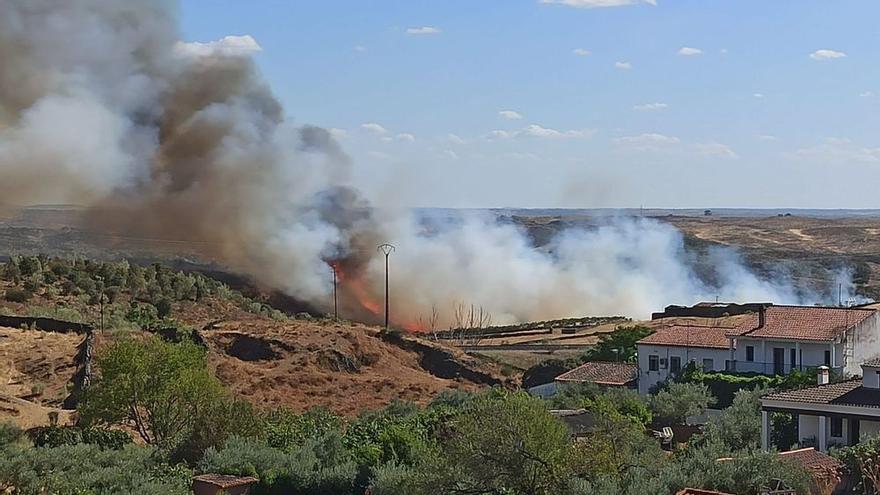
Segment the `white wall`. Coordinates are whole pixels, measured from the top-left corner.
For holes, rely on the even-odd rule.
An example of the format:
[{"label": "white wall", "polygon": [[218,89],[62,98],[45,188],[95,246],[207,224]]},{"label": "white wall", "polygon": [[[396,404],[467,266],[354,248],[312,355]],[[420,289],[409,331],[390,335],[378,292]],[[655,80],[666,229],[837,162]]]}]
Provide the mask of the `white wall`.
[{"label": "white wall", "polygon": [[877,373],[880,372],[880,368],[876,367],[862,366],[862,376],[863,374],[862,385],[865,387],[873,388],[875,389],[880,388],[880,374]]},{"label": "white wall", "polygon": [[804,444],[808,442],[816,442],[811,445],[818,446],[818,424],[819,416],[812,416],[804,414],[800,414],[798,417],[798,435],[799,443]]},{"label": "white wall", "polygon": [[860,428],[860,441],[869,437],[880,435],[880,422],[873,421],[861,420],[859,428]]},{"label": "white wall", "polygon": [[[653,386],[668,379],[670,375],[669,364],[669,358],[675,356],[680,357],[682,368],[689,362],[693,361],[702,367],[703,359],[713,359],[713,369],[708,371],[725,371],[725,362],[729,357],[729,351],[725,349],[712,349],[692,347],[681,347],[638,344],[637,349],[638,354],[639,376],[638,390],[642,394],[647,394]],[[661,364],[659,371],[649,371],[649,355],[657,355],[659,359],[666,359],[665,366]]]},{"label": "white wall", "polygon": [[846,355],[844,373],[848,376],[860,375],[862,372],[860,366],[866,360],[880,354],[880,312],[875,312],[874,314],[851,330],[845,335],[843,348]]},{"label": "white wall", "polygon": [[[838,344],[784,341],[738,337],[736,341],[736,347],[733,358],[737,361],[737,371],[744,372],[758,372],[768,374],[773,374],[773,356],[774,348],[783,348],[785,357],[784,362],[784,373],[791,372],[790,353],[793,348],[796,352],[796,367],[815,367],[824,365],[824,352],[833,350],[832,355],[832,367],[842,367],[844,362],[844,344]],[[746,359],[747,355],[746,346],[754,346],[754,361],[749,363]]]}]

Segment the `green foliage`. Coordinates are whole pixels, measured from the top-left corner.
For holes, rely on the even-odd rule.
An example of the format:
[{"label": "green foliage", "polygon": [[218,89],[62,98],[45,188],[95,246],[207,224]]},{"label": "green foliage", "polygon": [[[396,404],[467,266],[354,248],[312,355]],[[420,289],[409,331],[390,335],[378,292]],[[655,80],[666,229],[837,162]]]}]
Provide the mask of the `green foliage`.
[{"label": "green foliage", "polygon": [[649,402],[652,411],[655,417],[666,424],[684,424],[687,417],[701,414],[716,401],[705,385],[697,383],[670,383],[665,389],[661,390],[650,397]]},{"label": "green foliage", "polygon": [[760,396],[766,393],[766,389],[757,389],[755,390],[741,390],[736,393],[731,406],[724,410],[721,414],[711,417],[705,426],[702,434],[691,440],[694,445],[719,445],[727,452],[734,452],[759,448],[761,439],[761,413]]},{"label": "green foliage", "polygon": [[652,329],[641,326],[632,326],[626,327],[620,326],[615,331],[601,336],[596,346],[587,351],[582,358],[582,362],[593,361],[607,361],[634,362],[636,358],[636,342],[641,339],[653,333]]},{"label": "green foliage", "polygon": [[277,409],[268,414],[265,421],[266,441],[269,446],[285,451],[290,451],[301,446],[309,439],[322,436],[335,431],[343,431],[343,418],[324,408],[317,407],[308,410],[303,414],[297,414],[287,409]]},{"label": "green foliage", "polygon": [[51,426],[38,429],[32,435],[33,442],[36,447],[59,447],[65,445],[92,444],[105,449],[120,449],[133,442],[128,433],[120,430],[112,430],[101,428],[88,428]]},{"label": "green foliage", "polygon": [[12,256],[10,261],[0,266],[0,277],[22,287],[8,288],[5,297],[8,302],[28,303],[34,294],[42,292],[46,297],[54,298],[60,295],[82,297],[76,310],[84,314],[90,314],[88,323],[96,324],[99,317],[94,307],[101,303],[126,305],[132,302],[135,306],[148,305],[140,311],[125,311],[109,319],[110,329],[131,326],[122,321],[145,328],[157,320],[170,315],[174,301],[197,301],[204,297],[213,296],[230,301],[243,309],[276,319],[282,320],[287,317],[265,304],[258,303],[217,281],[197,273],[176,272],[158,264],[146,267],[131,264],[126,261],[112,262],[100,262],[79,259],[49,258],[45,256]]},{"label": "green foliage", "polygon": [[495,392],[480,397],[469,407],[456,416],[449,425],[450,431],[440,442],[441,452],[424,472],[435,493],[488,493],[557,494],[566,489],[568,482],[579,470],[577,451],[564,424],[549,414],[542,401],[522,393]]},{"label": "green foliage", "polygon": [[553,395],[546,399],[551,409],[575,409],[584,408],[592,411],[599,401],[611,407],[616,413],[638,425],[645,426],[651,424],[653,417],[652,413],[643,397],[633,390],[621,389],[614,389],[604,390],[594,384],[587,383],[585,384],[575,384],[563,386]]},{"label": "green foliage", "polygon": [[707,386],[712,394],[716,397],[718,407],[728,407],[732,402],[735,394],[741,390],[770,389],[781,390],[788,390],[815,385],[816,381],[816,369],[800,370],[795,370],[786,375],[770,376],[754,373],[704,372],[691,361],[676,378],[676,381],[684,383],[699,383]]},{"label": "green foliage", "polygon": [[201,347],[187,342],[179,344],[168,343],[156,338],[142,340],[122,339],[110,345],[97,357],[97,367],[101,372],[87,392],[79,410],[84,424],[128,424],[133,426],[146,443],[156,445],[190,459],[197,458],[201,451],[209,446],[222,444],[233,431],[243,434],[257,434],[259,427],[252,409],[245,403],[231,399],[216,379],[208,372],[205,352]]},{"label": "green foliage", "polygon": [[22,430],[12,423],[0,422],[0,447],[15,443],[19,441],[23,437],[24,433]]},{"label": "green foliage", "polygon": [[828,453],[841,461],[852,478],[852,493],[876,494],[880,488],[880,454],[880,437],[874,436],[865,439],[861,439],[859,444],[853,446],[833,449]]},{"label": "green foliage", "polygon": [[14,287],[8,288],[5,292],[5,296],[6,301],[17,303],[24,303],[30,300],[33,296],[32,292],[24,288],[19,288]]},{"label": "green foliage", "polygon": [[153,449],[131,445],[119,450],[106,450],[94,445],[81,444],[61,446],[56,448],[21,448],[13,446],[0,447],[0,491],[14,487],[11,493],[32,495],[45,494],[72,495],[91,494],[108,495],[122,493],[137,495],[165,494],[180,495],[191,493],[189,489],[191,474],[183,467],[171,467],[159,461]]},{"label": "green foliage", "polygon": [[349,458],[338,432],[332,432],[323,436],[309,439],[300,447],[287,452],[271,447],[261,440],[235,437],[229,439],[224,448],[209,448],[199,465],[199,471],[257,477],[260,481],[254,495],[279,494],[342,495],[355,493],[357,467]]}]

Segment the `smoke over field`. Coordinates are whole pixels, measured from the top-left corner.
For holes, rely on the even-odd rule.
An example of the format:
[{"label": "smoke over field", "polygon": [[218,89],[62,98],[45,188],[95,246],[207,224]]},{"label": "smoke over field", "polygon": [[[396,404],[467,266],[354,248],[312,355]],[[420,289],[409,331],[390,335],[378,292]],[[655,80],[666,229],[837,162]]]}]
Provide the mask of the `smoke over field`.
[{"label": "smoke over field", "polygon": [[540,252],[515,226],[474,214],[444,225],[427,225],[409,212],[373,208],[351,182],[351,161],[325,129],[284,121],[282,109],[248,55],[260,46],[250,37],[228,37],[213,43],[181,43],[173,2],[161,0],[4,0],[0,5],[0,196],[5,204],[68,203],[86,206],[90,227],[113,233],[186,241],[265,284],[325,310],[332,306],[332,265],[341,277],[342,310],[350,317],[375,321],[383,290],[384,258],[376,252],[376,244],[389,241],[399,248],[392,256],[392,288],[395,323],[410,327],[436,307],[441,325],[450,323],[455,305],[481,306],[498,323],[579,315],[618,314],[643,316],[669,303],[688,303],[717,296],[724,300],[814,301],[785,282],[761,280],[745,268],[730,251],[715,251],[713,284],[702,281],[688,263],[681,236],[673,227],[649,220],[611,219],[594,229],[563,232]]}]

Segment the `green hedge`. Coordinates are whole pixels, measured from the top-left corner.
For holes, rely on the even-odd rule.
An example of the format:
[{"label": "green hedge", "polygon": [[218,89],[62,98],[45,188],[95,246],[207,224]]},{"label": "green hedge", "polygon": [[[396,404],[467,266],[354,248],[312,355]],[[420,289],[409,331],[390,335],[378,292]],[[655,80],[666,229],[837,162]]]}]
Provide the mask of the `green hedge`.
[{"label": "green hedge", "polygon": [[695,366],[694,363],[690,363],[682,372],[676,381],[687,383],[700,383],[706,385],[717,400],[715,407],[720,408],[727,408],[732,404],[734,396],[739,390],[754,390],[760,388],[779,390],[787,390],[809,386],[816,384],[816,369],[810,369],[803,371],[796,370],[787,375],[780,375],[770,376],[754,373],[704,372]]}]

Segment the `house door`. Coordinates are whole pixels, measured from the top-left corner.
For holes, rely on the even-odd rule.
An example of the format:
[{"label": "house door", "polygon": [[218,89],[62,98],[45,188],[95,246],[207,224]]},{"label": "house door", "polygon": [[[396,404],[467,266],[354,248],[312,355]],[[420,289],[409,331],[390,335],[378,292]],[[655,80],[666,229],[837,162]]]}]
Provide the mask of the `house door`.
[{"label": "house door", "polygon": [[785,348],[773,348],[773,366],[774,374],[779,375],[785,374],[784,370],[785,364]]},{"label": "house door", "polygon": [[860,428],[860,420],[853,418],[849,418],[848,422],[849,426],[849,445],[851,446],[859,444]]}]

